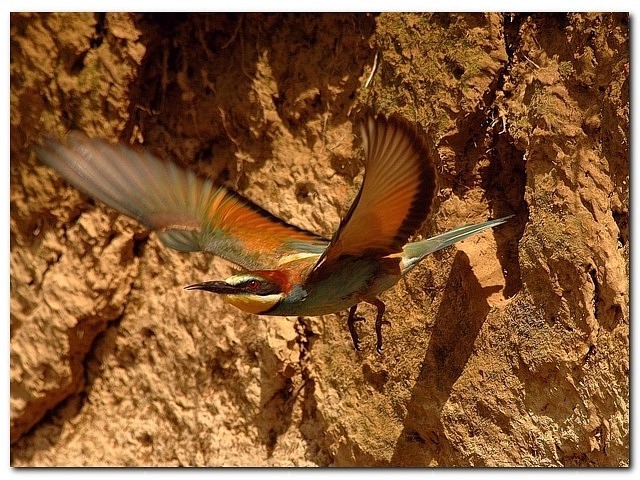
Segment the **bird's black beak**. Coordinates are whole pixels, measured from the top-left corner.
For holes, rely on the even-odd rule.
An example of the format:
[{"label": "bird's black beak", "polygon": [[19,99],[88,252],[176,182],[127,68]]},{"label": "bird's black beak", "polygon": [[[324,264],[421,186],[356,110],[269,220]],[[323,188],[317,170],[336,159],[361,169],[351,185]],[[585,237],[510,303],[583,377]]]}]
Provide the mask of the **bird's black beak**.
[{"label": "bird's black beak", "polygon": [[227,283],[223,281],[210,281],[201,283],[194,284],[184,287],[187,290],[202,290],[220,294],[229,294],[238,293],[238,288],[235,286]]}]

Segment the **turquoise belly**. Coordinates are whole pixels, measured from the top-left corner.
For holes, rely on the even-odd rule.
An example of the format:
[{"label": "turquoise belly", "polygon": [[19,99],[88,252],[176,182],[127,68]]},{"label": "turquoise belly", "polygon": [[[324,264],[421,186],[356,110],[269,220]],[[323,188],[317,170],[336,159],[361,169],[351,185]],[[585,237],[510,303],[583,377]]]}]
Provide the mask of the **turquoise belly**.
[{"label": "turquoise belly", "polygon": [[316,316],[334,313],[345,310],[366,298],[372,298],[395,284],[400,278],[399,269],[395,272],[390,272],[382,268],[379,259],[355,259],[344,263],[339,270],[333,273],[328,277],[316,282],[294,287],[290,294],[279,303],[271,310],[264,313],[268,315],[287,315]]}]

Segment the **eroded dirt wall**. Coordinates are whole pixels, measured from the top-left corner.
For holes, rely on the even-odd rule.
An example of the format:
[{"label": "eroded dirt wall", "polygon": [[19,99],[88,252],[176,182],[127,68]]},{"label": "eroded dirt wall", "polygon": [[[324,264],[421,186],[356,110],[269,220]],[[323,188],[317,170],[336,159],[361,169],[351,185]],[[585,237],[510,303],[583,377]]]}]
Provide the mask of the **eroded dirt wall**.
[{"label": "eroded dirt wall", "polygon": [[[67,14],[12,14],[11,33],[11,465],[525,465],[616,466],[629,464],[629,26],[626,14],[243,14]],[[463,224],[514,213],[508,225],[431,256],[383,297],[392,326],[385,329],[385,354],[374,352],[373,318],[359,326],[364,352],[353,351],[344,313],[317,318],[256,317],[227,306],[213,295],[182,290],[185,284],[228,276],[230,265],[204,254],[181,254],[165,248],[136,223],[81,195],[36,160],[31,147],[43,134],[62,135],[70,129],[137,144],[226,184],[286,221],[329,237],[346,211],[361,181],[360,140],[351,118],[365,106],[406,116],[437,149],[438,191],[432,214],[415,238],[430,236]]]}]

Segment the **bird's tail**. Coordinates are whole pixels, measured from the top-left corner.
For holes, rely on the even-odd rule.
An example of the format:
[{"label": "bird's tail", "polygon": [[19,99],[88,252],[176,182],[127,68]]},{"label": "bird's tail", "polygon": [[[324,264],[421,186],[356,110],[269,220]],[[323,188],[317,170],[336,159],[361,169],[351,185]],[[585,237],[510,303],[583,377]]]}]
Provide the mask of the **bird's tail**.
[{"label": "bird's tail", "polygon": [[488,221],[482,223],[458,227],[447,232],[424,240],[407,244],[403,249],[403,273],[407,272],[428,255],[442,249],[452,245],[469,237],[485,230],[505,223],[512,215]]}]

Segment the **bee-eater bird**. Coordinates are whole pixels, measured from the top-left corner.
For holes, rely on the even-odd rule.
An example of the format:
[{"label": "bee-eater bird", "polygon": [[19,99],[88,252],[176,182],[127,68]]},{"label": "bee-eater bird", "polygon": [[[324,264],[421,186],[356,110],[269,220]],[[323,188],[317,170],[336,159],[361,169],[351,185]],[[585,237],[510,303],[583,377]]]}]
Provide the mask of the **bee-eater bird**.
[{"label": "bee-eater bird", "polygon": [[504,223],[508,217],[460,227],[425,240],[406,243],[427,218],[435,191],[435,170],[427,149],[411,124],[398,117],[368,114],[360,124],[365,156],[365,174],[356,198],[330,241],[284,222],[223,187],[215,187],[212,181],[147,153],[72,132],[61,142],[47,138],[37,149],[38,157],[78,189],[136,220],[155,233],[166,246],[182,252],[203,251],[217,255],[240,266],[243,271],[224,280],[208,281],[187,286],[187,290],[202,290],[220,294],[225,301],[247,312],[268,315],[318,316],[349,309],[348,326],[355,348],[360,349],[355,323],[363,318],[355,314],[359,303],[366,302],[378,308],[375,323],[377,352],[381,353],[385,305],[378,297],[428,255],[484,230]]}]

